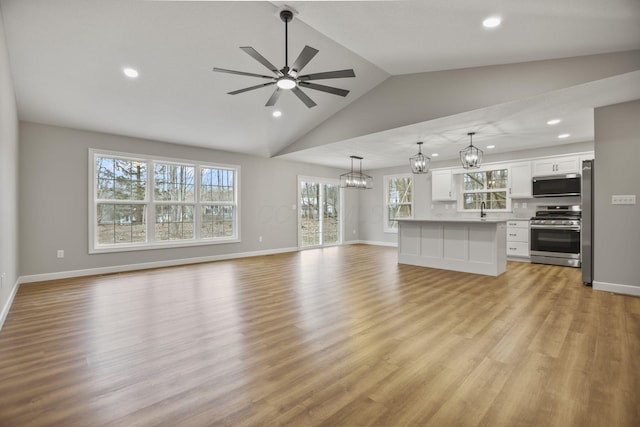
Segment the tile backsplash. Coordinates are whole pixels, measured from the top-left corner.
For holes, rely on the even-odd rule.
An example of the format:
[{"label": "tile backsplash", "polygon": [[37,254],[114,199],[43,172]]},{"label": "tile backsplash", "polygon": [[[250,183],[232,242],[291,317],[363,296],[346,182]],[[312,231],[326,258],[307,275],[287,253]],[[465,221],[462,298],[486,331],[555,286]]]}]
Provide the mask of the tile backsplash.
[{"label": "tile backsplash", "polygon": [[[549,205],[572,205],[581,203],[580,197],[551,197],[547,198],[514,199],[512,202],[512,212],[487,212],[487,218],[502,218],[509,219],[514,218],[529,219],[534,216],[538,206]],[[479,216],[479,212],[457,212],[457,202],[432,202],[431,206],[425,216],[436,217],[458,217],[465,218]]]}]

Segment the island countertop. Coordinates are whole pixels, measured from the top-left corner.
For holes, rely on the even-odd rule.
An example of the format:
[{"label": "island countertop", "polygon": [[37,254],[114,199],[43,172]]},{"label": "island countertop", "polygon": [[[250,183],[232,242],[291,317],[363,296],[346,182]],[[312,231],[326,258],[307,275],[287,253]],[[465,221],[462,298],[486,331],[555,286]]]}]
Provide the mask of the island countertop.
[{"label": "island countertop", "polygon": [[409,264],[419,266],[495,276],[499,275],[506,270],[506,224],[508,219],[488,218],[436,217],[398,220],[398,263],[403,264]]},{"label": "island countertop", "polygon": [[430,217],[428,218],[415,218],[397,219],[397,221],[402,222],[445,222],[468,223],[489,223],[494,224],[501,223],[505,223],[511,219],[489,218],[473,218],[451,217]]}]

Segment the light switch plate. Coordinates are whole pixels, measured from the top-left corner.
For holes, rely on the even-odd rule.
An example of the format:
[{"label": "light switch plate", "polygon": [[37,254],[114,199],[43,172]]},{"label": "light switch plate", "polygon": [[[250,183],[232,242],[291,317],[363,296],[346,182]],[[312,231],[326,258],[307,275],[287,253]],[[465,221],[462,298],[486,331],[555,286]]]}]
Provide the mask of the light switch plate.
[{"label": "light switch plate", "polygon": [[612,195],[612,201],[611,203],[615,205],[635,205],[636,203],[636,195]]}]

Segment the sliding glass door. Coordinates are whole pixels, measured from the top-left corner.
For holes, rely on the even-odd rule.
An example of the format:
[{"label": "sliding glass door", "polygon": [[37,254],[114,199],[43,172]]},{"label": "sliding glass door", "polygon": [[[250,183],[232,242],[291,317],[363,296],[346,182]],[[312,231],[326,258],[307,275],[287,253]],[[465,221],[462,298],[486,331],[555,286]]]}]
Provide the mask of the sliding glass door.
[{"label": "sliding glass door", "polygon": [[299,219],[298,223],[299,247],[311,247],[340,244],[342,240],[341,231],[341,191],[338,181],[307,177],[299,177],[298,181],[299,203]]}]

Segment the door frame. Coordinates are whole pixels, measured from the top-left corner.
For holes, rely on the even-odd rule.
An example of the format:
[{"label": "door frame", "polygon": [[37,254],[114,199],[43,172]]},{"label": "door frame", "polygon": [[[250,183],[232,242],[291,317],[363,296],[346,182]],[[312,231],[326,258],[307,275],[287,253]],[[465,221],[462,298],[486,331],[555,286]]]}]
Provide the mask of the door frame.
[{"label": "door frame", "polygon": [[[344,192],[340,185],[339,179],[328,178],[324,177],[316,177],[312,176],[298,175],[297,178],[297,222],[297,233],[298,249],[307,249],[342,245],[344,236]],[[338,232],[338,240],[336,243],[326,244],[323,242],[318,245],[308,246],[302,247],[301,216],[302,211],[301,194],[301,182],[319,183],[322,186],[329,184],[330,185],[334,185],[339,188],[339,212],[338,219],[339,223]],[[320,209],[320,213],[323,213],[322,209]]]}]

